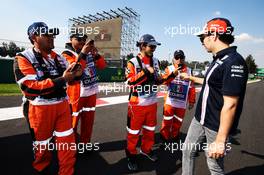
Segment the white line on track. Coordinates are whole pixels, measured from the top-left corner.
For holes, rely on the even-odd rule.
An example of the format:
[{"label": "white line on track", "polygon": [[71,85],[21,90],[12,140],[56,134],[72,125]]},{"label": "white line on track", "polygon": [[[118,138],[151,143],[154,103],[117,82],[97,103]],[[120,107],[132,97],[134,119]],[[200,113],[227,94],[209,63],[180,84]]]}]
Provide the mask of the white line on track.
[{"label": "white line on track", "polygon": [[[20,106],[16,107],[12,107],[4,108],[0,108],[0,121],[4,121],[9,120],[23,118],[22,109],[22,107]],[[106,106],[120,104],[129,102],[128,101],[128,95],[123,95],[125,96],[118,96],[101,98],[97,99],[97,103],[96,107],[101,107]],[[248,84],[251,83],[259,82],[261,80],[258,80],[254,81],[249,81]],[[158,96],[158,98],[161,98],[165,95],[161,93]],[[198,92],[202,89],[200,88],[196,88],[196,92]]]}]

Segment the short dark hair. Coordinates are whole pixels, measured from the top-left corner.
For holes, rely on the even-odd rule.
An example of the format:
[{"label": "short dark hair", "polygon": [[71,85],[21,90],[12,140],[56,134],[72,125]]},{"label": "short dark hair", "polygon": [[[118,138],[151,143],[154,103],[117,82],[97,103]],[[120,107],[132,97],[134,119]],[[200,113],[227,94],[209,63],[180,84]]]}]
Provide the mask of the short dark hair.
[{"label": "short dark hair", "polygon": [[30,36],[29,39],[32,45],[33,44],[34,46],[34,42],[31,38]]},{"label": "short dark hair", "polygon": [[235,39],[233,35],[229,34],[224,34],[226,33],[222,34],[218,34],[218,37],[220,41],[226,44],[228,44],[228,45],[233,43]]},{"label": "short dark hair", "polygon": [[147,43],[137,43],[137,48],[138,46],[141,52],[142,48],[142,47],[146,47],[147,45]]}]

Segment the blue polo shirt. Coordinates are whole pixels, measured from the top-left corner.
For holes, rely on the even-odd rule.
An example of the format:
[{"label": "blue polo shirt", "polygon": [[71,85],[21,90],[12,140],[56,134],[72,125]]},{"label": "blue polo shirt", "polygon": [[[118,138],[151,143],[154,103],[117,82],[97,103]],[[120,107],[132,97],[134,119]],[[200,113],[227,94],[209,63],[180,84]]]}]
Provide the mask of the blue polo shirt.
[{"label": "blue polo shirt", "polygon": [[219,128],[220,124],[220,114],[224,103],[223,96],[238,96],[239,100],[238,105],[236,109],[234,122],[232,127],[230,131],[230,134],[234,133],[237,128],[240,116],[242,111],[248,76],[248,69],[245,61],[241,55],[236,51],[236,46],[231,47],[227,48],[220,51],[213,57],[213,61],[207,71],[205,76],[204,81],[195,112],[195,118],[204,126],[208,128],[217,132]]}]

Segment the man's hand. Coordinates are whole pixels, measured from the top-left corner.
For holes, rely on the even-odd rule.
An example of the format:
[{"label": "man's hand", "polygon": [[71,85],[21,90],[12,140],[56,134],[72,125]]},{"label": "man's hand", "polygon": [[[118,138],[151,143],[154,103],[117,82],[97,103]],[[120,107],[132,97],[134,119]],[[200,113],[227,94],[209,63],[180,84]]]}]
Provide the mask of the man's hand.
[{"label": "man's hand", "polygon": [[220,124],[219,128],[215,141],[211,144],[210,144],[208,152],[209,156],[216,159],[220,157],[223,157],[225,152],[225,143],[228,137],[229,132],[234,120],[236,108],[238,103],[239,97],[237,96],[223,96],[224,100],[224,104],[221,111],[220,118]]},{"label": "man's hand", "polygon": [[216,140],[214,142],[209,145],[208,154],[209,157],[214,159],[218,159],[219,158],[224,157],[225,151],[225,142],[221,142]]},{"label": "man's hand", "polygon": [[181,70],[181,67],[178,67],[178,64],[176,68],[173,72],[173,73],[176,77],[180,72],[178,71]]},{"label": "man's hand", "polygon": [[98,49],[95,47],[93,47],[91,51],[92,55],[94,56],[98,54]]},{"label": "man's hand", "polygon": [[83,47],[81,51],[82,53],[87,54],[88,54],[88,53],[93,51],[95,47],[94,46],[94,41],[92,40],[88,40]]},{"label": "man's hand", "polygon": [[189,75],[186,73],[180,73],[180,78],[184,80],[190,80],[190,75]]},{"label": "man's hand", "polygon": [[204,81],[204,78],[201,78],[189,75],[186,73],[180,73],[180,78],[187,81],[191,81],[195,83],[200,84],[202,85]]},{"label": "man's hand", "polygon": [[[72,82],[76,77],[80,77],[82,74],[82,70],[80,65],[78,63],[76,67],[76,63],[73,63],[64,71],[63,76],[66,82]],[[73,72],[72,69],[74,66],[75,68],[75,69]]]}]

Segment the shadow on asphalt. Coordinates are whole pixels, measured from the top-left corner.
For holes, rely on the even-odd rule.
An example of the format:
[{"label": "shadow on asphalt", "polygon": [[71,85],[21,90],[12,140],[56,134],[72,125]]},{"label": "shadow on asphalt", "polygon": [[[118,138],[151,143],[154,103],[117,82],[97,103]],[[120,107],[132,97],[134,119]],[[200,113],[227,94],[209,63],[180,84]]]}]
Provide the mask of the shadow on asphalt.
[{"label": "shadow on asphalt", "polygon": [[[264,161],[264,155],[259,154],[250,152],[243,150],[241,150],[241,153],[244,154],[250,155],[255,157],[258,158],[263,159]],[[264,171],[263,170],[263,172],[264,172]]]},{"label": "shadow on asphalt", "polygon": [[[263,175],[264,169],[264,164],[260,165],[254,166],[251,166],[245,167],[228,173],[227,175]],[[264,155],[259,154],[246,151],[247,150],[241,150],[241,153],[244,154],[249,155],[247,156],[252,156],[257,158],[262,159],[264,160]]]},{"label": "shadow on asphalt", "polygon": [[252,166],[246,167],[236,170],[235,170],[231,172],[230,172],[227,174],[225,175],[263,175],[264,169],[264,164],[256,166]]},{"label": "shadow on asphalt", "polygon": [[[22,134],[18,135],[0,138],[1,162],[1,174],[22,175],[28,175],[33,174],[31,164],[33,160],[32,142],[30,134]],[[134,174],[127,170],[126,158],[124,156],[119,158],[121,159],[116,162],[117,163],[109,164],[100,153],[109,152],[114,152],[111,154],[115,154],[115,151],[123,151],[126,144],[126,140],[119,140],[121,141],[106,142],[100,144],[100,151],[84,154],[79,154],[77,157],[76,168],[76,174],[80,175],[85,174],[112,174],[116,175],[121,174]],[[158,144],[155,144],[154,148],[160,159],[155,163],[151,162],[144,157],[140,155],[138,156],[139,168],[140,168],[139,172],[146,172],[155,171],[157,175],[173,174],[177,172],[181,167],[181,160],[180,162],[181,155],[181,151],[176,151],[172,154],[171,152],[160,149]],[[56,152],[54,152],[53,157],[53,161],[51,164],[51,174],[55,174],[58,170],[57,158],[56,157]],[[157,143],[161,142],[157,133],[155,137]],[[181,134],[181,140],[185,138],[186,134]]]},{"label": "shadow on asphalt", "polygon": [[[33,160],[32,143],[30,134],[21,134],[23,135],[18,135],[0,138],[1,162],[1,174],[22,175],[28,175],[33,173],[32,170],[31,163]],[[126,144],[126,140],[121,140],[117,141],[101,143],[99,152],[95,152],[84,154],[78,154],[77,159],[75,170],[77,175],[92,174],[112,174],[117,175],[128,174],[132,174],[134,173],[127,170],[126,158],[121,156],[119,160],[115,163],[111,164],[108,163],[101,154],[108,152],[114,152],[111,154],[115,154],[116,151],[123,151]],[[181,152],[178,150],[172,153],[168,150],[160,149],[158,144],[154,145],[154,149],[159,156],[159,160],[155,163],[151,162],[144,157],[140,155],[138,156],[139,168],[139,173],[155,171],[155,174],[160,175],[174,174],[181,169]],[[228,173],[228,175],[246,175],[250,174],[255,175],[262,175],[264,171],[264,163],[263,165],[251,166],[236,170]],[[51,175],[55,175],[58,170],[58,165],[55,151],[53,155],[54,158],[51,164]],[[241,153],[249,156],[253,156],[264,160],[264,155],[257,154],[242,150]],[[156,143],[160,143],[159,134],[155,134]],[[183,142],[186,136],[186,134],[181,133],[181,142]],[[115,157],[119,155],[114,155],[113,155]]]}]

